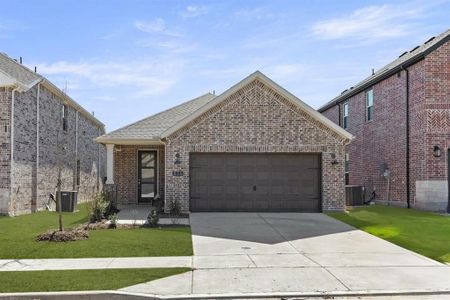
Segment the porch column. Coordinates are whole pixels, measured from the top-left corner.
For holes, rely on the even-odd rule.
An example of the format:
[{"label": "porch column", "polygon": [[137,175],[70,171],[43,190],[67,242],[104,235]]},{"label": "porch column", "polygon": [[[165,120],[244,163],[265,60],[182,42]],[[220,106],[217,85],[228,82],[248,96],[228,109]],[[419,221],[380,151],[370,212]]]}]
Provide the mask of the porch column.
[{"label": "porch column", "polygon": [[113,185],[114,183],[114,144],[106,144],[107,156],[107,175],[106,184],[110,184]]}]

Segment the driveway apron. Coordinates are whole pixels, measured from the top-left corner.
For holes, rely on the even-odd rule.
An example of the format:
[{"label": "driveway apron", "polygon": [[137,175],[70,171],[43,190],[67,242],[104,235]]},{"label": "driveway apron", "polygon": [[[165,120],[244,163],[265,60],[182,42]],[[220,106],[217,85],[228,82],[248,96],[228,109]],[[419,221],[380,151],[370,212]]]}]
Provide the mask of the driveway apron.
[{"label": "driveway apron", "polygon": [[164,296],[229,296],[276,295],[281,296],[310,295],[322,295],[433,292],[450,292],[450,267],[390,243],[322,214],[316,213],[191,213],[190,218],[194,251],[193,271],[125,288],[123,291]]}]

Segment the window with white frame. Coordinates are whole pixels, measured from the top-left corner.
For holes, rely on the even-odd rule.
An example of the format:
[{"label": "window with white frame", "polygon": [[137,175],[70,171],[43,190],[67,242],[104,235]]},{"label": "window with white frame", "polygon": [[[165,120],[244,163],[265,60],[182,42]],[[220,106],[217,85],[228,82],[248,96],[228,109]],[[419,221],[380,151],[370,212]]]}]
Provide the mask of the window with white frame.
[{"label": "window with white frame", "polygon": [[347,102],[343,104],[343,115],[342,126],[345,130],[346,129],[348,128],[348,122],[349,110],[349,106],[348,102]]},{"label": "window with white frame", "polygon": [[371,89],[366,92],[366,119],[367,121],[371,121],[373,118],[373,106],[374,100],[373,89]]},{"label": "window with white frame", "polygon": [[345,154],[345,184],[348,185],[349,185],[349,155],[348,150]]},{"label": "window with white frame", "polygon": [[62,127],[63,131],[68,131],[68,106],[64,104],[62,106]]}]

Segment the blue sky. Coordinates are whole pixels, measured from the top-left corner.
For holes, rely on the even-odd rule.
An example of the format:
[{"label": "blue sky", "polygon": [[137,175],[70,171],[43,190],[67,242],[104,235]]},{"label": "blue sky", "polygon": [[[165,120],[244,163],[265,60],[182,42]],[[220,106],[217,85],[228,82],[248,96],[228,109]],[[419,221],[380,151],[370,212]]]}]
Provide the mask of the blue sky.
[{"label": "blue sky", "polygon": [[376,69],[391,61],[403,52],[450,28],[450,1],[282,1],[142,1],[132,0],[20,1],[0,0],[1,7],[9,9],[0,9],[0,50],[15,58],[22,56],[25,64],[43,74],[61,88],[67,85],[67,93],[106,124],[109,131],[205,93],[215,91],[220,93],[256,70],[260,70],[304,101],[316,108],[370,74],[372,67]]}]

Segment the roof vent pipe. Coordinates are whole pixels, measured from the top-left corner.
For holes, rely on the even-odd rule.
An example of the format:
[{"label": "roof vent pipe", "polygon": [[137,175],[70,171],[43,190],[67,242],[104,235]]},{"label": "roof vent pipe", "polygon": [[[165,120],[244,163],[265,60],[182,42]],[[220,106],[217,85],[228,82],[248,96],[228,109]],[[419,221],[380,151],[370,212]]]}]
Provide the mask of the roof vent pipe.
[{"label": "roof vent pipe", "polygon": [[375,74],[374,69],[373,67],[372,69],[372,75],[374,75]]},{"label": "roof vent pipe", "polygon": [[20,63],[21,65],[23,61],[22,57],[21,56],[19,59]]},{"label": "roof vent pipe", "polygon": [[37,71],[37,67],[35,65],[34,70],[35,74]]}]

